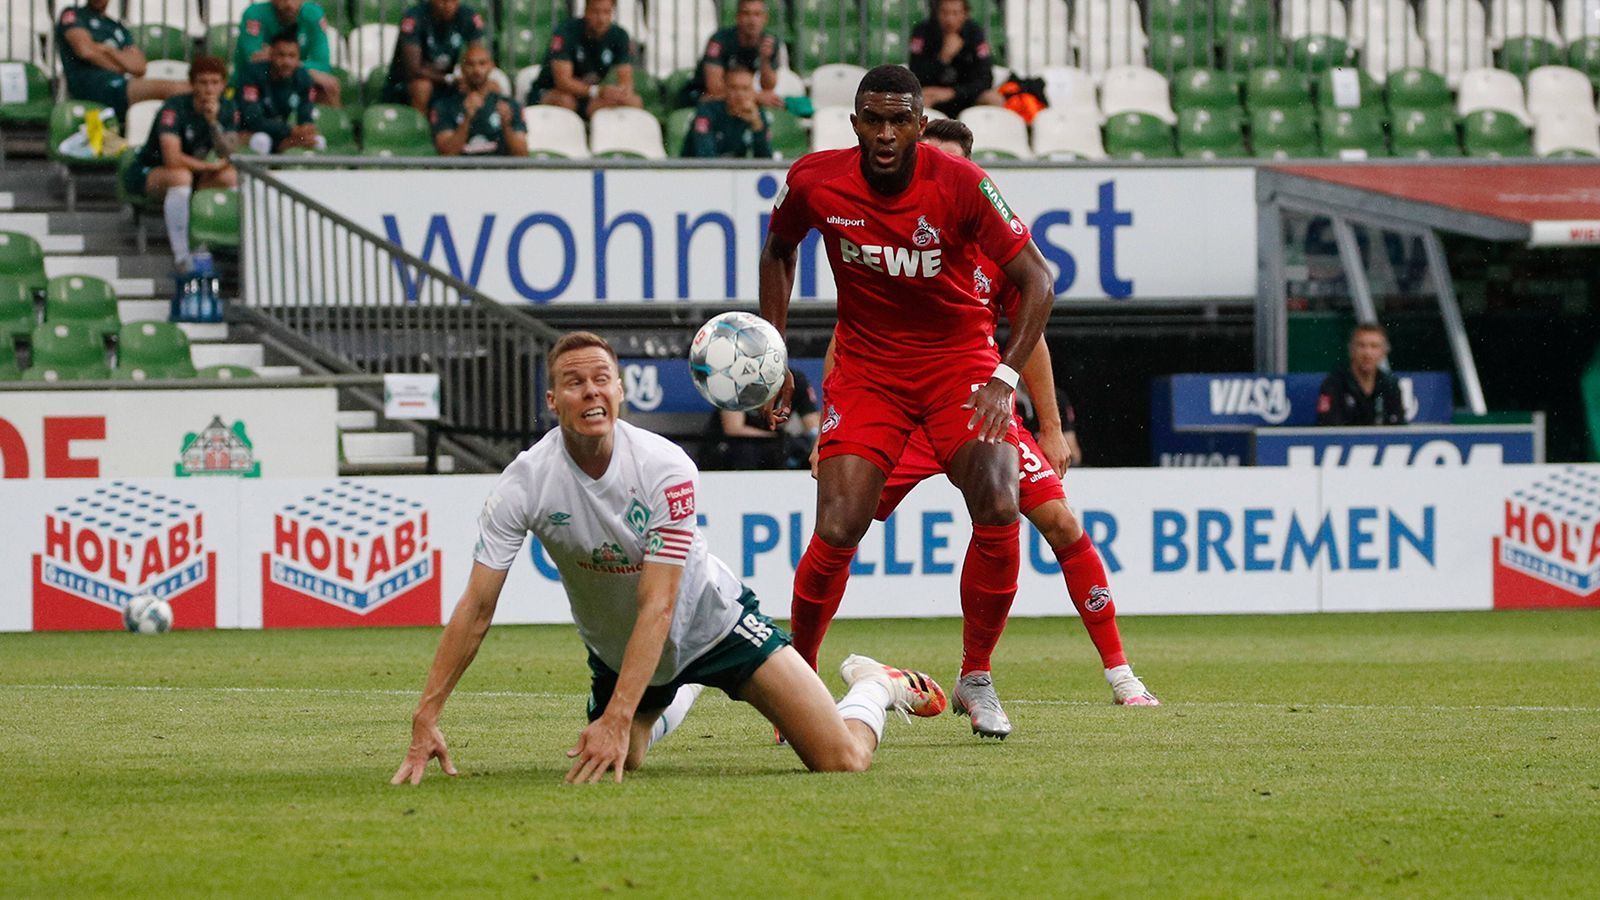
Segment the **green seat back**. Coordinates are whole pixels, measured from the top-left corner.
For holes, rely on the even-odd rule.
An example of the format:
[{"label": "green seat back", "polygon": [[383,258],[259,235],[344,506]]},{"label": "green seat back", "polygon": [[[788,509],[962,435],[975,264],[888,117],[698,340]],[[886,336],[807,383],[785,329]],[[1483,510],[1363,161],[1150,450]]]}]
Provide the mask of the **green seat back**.
[{"label": "green seat back", "polygon": [[38,324],[35,307],[33,289],[24,281],[17,278],[0,276],[0,346],[10,348],[15,338],[29,335]]},{"label": "green seat back", "polygon": [[16,359],[14,341],[8,336],[0,332],[0,381],[8,381],[20,379],[20,373],[16,366]]},{"label": "green seat back", "polygon": [[150,371],[168,371],[181,370],[190,375],[194,373],[188,338],[178,325],[163,321],[144,321],[124,324],[119,331],[117,369],[140,367]]},{"label": "green seat back", "polygon": [[670,155],[680,157],[689,156],[687,141],[696,112],[695,108],[679,108],[667,113],[664,130],[665,148]]},{"label": "green seat back", "polygon": [[1600,36],[1592,36],[1573,41],[1568,48],[1567,57],[1568,65],[1586,74],[1600,90]]},{"label": "green seat back", "polygon": [[1214,159],[1223,158],[1239,158],[1247,155],[1242,134],[1240,115],[1237,111],[1220,113],[1206,108],[1191,108],[1180,111],[1177,129],[1178,141],[1181,154],[1184,158]]},{"label": "green seat back", "polygon": [[1266,109],[1310,109],[1312,105],[1307,77],[1300,72],[1276,67],[1265,67],[1251,71],[1246,84],[1245,92],[1246,106],[1252,113]]},{"label": "green seat back", "polygon": [[0,124],[43,124],[49,121],[52,107],[52,98],[49,82],[43,70],[29,62],[18,62],[24,69],[26,92],[22,99],[11,102],[0,102]]},{"label": "green seat back", "polygon": [[1253,155],[1259,158],[1310,158],[1320,154],[1313,114],[1308,107],[1254,109],[1250,117]]},{"label": "green seat back", "polygon": [[[664,114],[666,108],[662,96],[662,82],[640,66],[633,66],[632,71],[634,91],[642,99],[645,109],[659,116]],[[617,83],[619,76],[615,68],[605,78],[604,83],[609,85]]]},{"label": "green seat back", "polygon": [[1524,80],[1533,69],[1546,65],[1559,64],[1563,61],[1561,52],[1556,45],[1542,38],[1533,36],[1525,36],[1513,38],[1508,37],[1502,47],[1496,51],[1496,67],[1512,72]]},{"label": "green seat back", "polygon": [[363,115],[366,106],[378,104],[382,101],[383,91],[387,81],[388,71],[388,66],[379,66],[368,73],[363,86],[360,106],[363,108]]},{"label": "green seat back", "polygon": [[1212,50],[1208,31],[1198,28],[1186,30],[1157,30],[1150,36],[1149,57],[1151,68],[1164,74],[1199,66],[1207,66],[1211,63]]},{"label": "green seat back", "polygon": [[1268,0],[1215,0],[1215,17],[1219,36],[1226,37],[1242,33],[1266,36],[1273,30],[1275,16],[1272,3]]},{"label": "green seat back", "polygon": [[[89,101],[72,99],[55,104],[52,108],[47,131],[47,155],[50,159],[64,164],[72,168],[93,168],[97,169],[114,168],[118,162],[115,158],[85,159],[63,156],[59,150],[61,143],[79,130],[91,110],[107,111],[105,107]],[[116,127],[121,129],[121,122]]]},{"label": "green seat back", "polygon": [[339,82],[341,107],[347,112],[353,121],[358,120],[366,104],[363,94],[362,83],[348,70],[338,67],[331,67],[330,74]]},{"label": "green seat back", "polygon": [[[927,7],[916,0],[875,0],[861,4],[870,30],[890,29],[907,31],[921,20],[927,17]],[[769,9],[775,4],[769,3]]]},{"label": "green seat back", "polygon": [[226,248],[237,248],[240,243],[240,209],[238,191],[231,189],[200,189],[192,193],[190,207],[191,213],[189,233],[192,244]]},{"label": "green seat back", "polygon": [[411,4],[411,0],[354,0],[355,21],[360,24],[391,24],[398,25]]},{"label": "green seat back", "polygon": [[1177,110],[1199,108],[1214,110],[1237,109],[1240,101],[1238,79],[1232,74],[1208,68],[1189,68],[1178,73],[1173,81],[1173,105]]},{"label": "green seat back", "polygon": [[1346,65],[1350,59],[1349,43],[1343,38],[1323,35],[1308,35],[1293,41],[1288,48],[1287,64],[1290,68],[1314,74],[1324,71],[1329,68]]},{"label": "green seat back", "polygon": [[1324,155],[1338,159],[1347,151],[1362,151],[1369,159],[1389,156],[1381,114],[1374,108],[1341,109],[1335,108],[1324,108],[1321,113],[1321,133]]},{"label": "green seat back", "polygon": [[139,185],[137,192],[130,191],[126,182],[126,172],[137,164],[138,149],[130,146],[124,149],[117,162],[117,172],[114,184],[115,193],[119,203],[141,209],[150,209],[153,205],[144,191],[144,185]]},{"label": "green seat back", "polygon": [[514,72],[528,66],[542,63],[547,49],[551,31],[536,29],[530,26],[504,27],[500,36],[500,47],[497,58],[498,65],[505,71]]},{"label": "green seat back", "polygon": [[1152,31],[1180,32],[1209,35],[1211,20],[1211,8],[1208,0],[1148,0],[1148,19]]},{"label": "green seat back", "polygon": [[49,279],[46,290],[45,323],[69,322],[80,323],[97,329],[104,334],[114,333],[121,327],[115,291],[107,281],[90,275],[63,275]]},{"label": "green seat back", "polygon": [[1391,125],[1394,156],[1425,158],[1448,158],[1462,156],[1462,150],[1457,134],[1454,114],[1447,109],[1429,108],[1399,110],[1393,114]]},{"label": "green seat back", "polygon": [[770,122],[768,140],[775,154],[784,159],[797,159],[809,151],[809,137],[799,117],[783,109],[767,110]]},{"label": "green seat back", "polygon": [[1133,112],[1124,112],[1111,117],[1105,124],[1104,145],[1107,154],[1114,159],[1168,159],[1176,156],[1172,129],[1159,119],[1148,114]]},{"label": "green seat back", "polygon": [[227,380],[239,378],[254,378],[258,377],[254,370],[244,366],[234,365],[214,365],[199,370],[196,374],[198,378],[206,379]]},{"label": "green seat back", "polygon": [[1366,109],[1377,109],[1383,107],[1384,93],[1382,87],[1364,68],[1341,68],[1325,70],[1317,77],[1317,103],[1323,109],[1334,108],[1336,99],[1335,86],[1336,75],[1341,72],[1352,72],[1358,83],[1358,107]]},{"label": "green seat back", "polygon": [[0,231],[0,275],[20,280],[32,290],[44,290],[47,281],[44,268],[42,249],[32,236],[22,232]]},{"label": "green seat back", "polygon": [[688,94],[688,89],[694,78],[695,69],[677,69],[672,72],[663,80],[662,89],[665,102],[669,110],[677,109],[693,105]]},{"label": "green seat back", "polygon": [[1407,68],[1392,73],[1388,76],[1386,89],[1388,106],[1393,116],[1398,118],[1398,111],[1419,109],[1438,110],[1451,110],[1453,106],[1451,90],[1443,75],[1423,68]]},{"label": "green seat back", "polygon": [[863,55],[863,65],[870,68],[878,65],[893,64],[904,65],[909,56],[909,39],[906,33],[886,26],[883,30],[870,31]]},{"label": "green seat back", "polygon": [[134,43],[143,50],[148,59],[186,60],[191,56],[194,44],[182,29],[165,24],[155,23],[148,23],[130,27]]},{"label": "green seat back", "polygon": [[431,156],[435,154],[430,125],[422,114],[412,107],[396,104],[377,104],[366,108],[363,118],[363,147],[365,155],[414,157]]},{"label": "green seat back", "polygon": [[85,368],[105,371],[105,353],[103,336],[99,330],[85,323],[68,321],[64,322],[47,322],[36,327],[31,335],[32,369],[41,367],[74,370]]},{"label": "green seat back", "polygon": [[1221,40],[1224,67],[1227,71],[1240,74],[1262,67],[1279,65],[1284,59],[1284,45],[1270,33],[1263,35],[1240,32],[1231,35]]},{"label": "green seat back", "polygon": [[239,29],[239,22],[212,25],[207,29],[204,41],[204,46],[206,53],[231,62],[234,56],[234,49]]},{"label": "green seat back", "polygon": [[1463,147],[1468,157],[1524,157],[1532,155],[1529,130],[1514,116],[1507,112],[1495,110],[1479,110],[1468,115],[1463,122]]},{"label": "green seat back", "polygon": [[327,142],[326,152],[333,155],[354,155],[360,152],[358,143],[355,136],[354,122],[349,111],[341,108],[319,104],[314,107],[313,118],[319,133]]},{"label": "green seat back", "polygon": [[860,43],[857,25],[842,29],[834,28],[809,29],[802,32],[799,39],[799,54],[802,71],[809,72],[821,65],[829,63],[844,63],[857,64],[860,58]]}]

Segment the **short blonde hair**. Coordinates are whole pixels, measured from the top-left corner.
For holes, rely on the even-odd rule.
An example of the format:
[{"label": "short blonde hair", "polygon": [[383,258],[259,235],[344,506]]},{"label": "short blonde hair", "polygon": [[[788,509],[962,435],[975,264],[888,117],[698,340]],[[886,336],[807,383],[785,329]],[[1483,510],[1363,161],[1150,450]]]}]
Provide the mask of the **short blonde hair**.
[{"label": "short blonde hair", "polygon": [[617,355],[613,347],[602,337],[590,331],[577,331],[565,334],[551,347],[546,356],[547,374],[549,381],[553,384],[556,377],[556,364],[561,356],[572,351],[589,348],[603,348],[611,358],[614,366],[620,368]]}]

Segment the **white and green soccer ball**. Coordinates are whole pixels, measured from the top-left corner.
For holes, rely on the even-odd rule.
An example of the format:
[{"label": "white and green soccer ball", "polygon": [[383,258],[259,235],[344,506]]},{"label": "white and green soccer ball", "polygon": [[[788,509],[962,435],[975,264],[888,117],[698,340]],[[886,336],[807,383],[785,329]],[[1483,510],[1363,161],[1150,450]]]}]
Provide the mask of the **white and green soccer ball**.
[{"label": "white and green soccer ball", "polygon": [[782,337],[770,323],[753,313],[736,311],[721,314],[708,321],[699,329],[690,346],[689,361],[692,379],[699,392],[713,405],[725,410],[748,411],[764,406],[782,387],[788,367],[787,351]]},{"label": "white and green soccer ball", "polygon": [[123,610],[124,625],[129,632],[140,634],[153,634],[164,633],[170,630],[173,624],[173,612],[169,603],[152,594],[146,593],[132,596]]}]

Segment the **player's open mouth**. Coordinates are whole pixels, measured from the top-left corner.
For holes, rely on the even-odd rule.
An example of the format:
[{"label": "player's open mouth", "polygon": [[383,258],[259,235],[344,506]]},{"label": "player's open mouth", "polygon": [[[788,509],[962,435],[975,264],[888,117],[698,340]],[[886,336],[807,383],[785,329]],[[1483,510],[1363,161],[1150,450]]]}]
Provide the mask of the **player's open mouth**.
[{"label": "player's open mouth", "polygon": [[876,162],[882,165],[889,165],[896,159],[896,152],[892,149],[880,149],[874,152],[873,157]]},{"label": "player's open mouth", "polygon": [[595,407],[584,411],[581,415],[581,418],[592,421],[596,421],[602,419],[606,416],[606,411],[604,407]]}]

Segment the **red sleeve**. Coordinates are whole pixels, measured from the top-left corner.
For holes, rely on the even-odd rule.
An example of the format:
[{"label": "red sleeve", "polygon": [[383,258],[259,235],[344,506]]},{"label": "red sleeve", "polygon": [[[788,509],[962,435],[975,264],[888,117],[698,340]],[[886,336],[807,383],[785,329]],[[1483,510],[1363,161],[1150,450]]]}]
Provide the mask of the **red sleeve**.
[{"label": "red sleeve", "polygon": [[814,225],[809,205],[809,186],[812,182],[812,168],[803,158],[790,167],[785,182],[774,199],[774,205],[769,227],[769,233],[792,244],[799,244]]},{"label": "red sleeve", "polygon": [[1016,256],[1032,237],[1028,227],[1009,205],[993,180],[978,166],[964,160],[952,160],[958,164],[952,171],[955,178],[953,188],[966,230],[983,254],[1002,267]]}]

